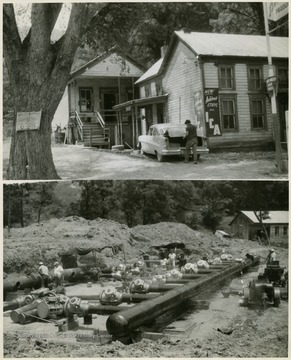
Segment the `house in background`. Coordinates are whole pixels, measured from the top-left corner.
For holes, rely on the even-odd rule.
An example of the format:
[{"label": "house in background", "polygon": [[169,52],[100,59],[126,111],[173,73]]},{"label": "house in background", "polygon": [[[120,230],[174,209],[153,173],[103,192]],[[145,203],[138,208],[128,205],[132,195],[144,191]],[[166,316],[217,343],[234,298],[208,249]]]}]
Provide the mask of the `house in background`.
[{"label": "house in background", "polygon": [[[246,239],[255,239],[262,233],[262,228],[258,220],[253,211],[242,211],[230,222],[229,226],[231,227],[231,232],[239,238]],[[264,220],[263,221],[270,239],[271,240],[276,240],[276,238],[284,239],[288,239],[289,227],[289,211],[269,211],[269,218]]]},{"label": "house in background", "polygon": [[131,117],[118,118],[113,106],[119,103],[134,99],[139,96],[138,88],[134,83],[145,71],[144,67],[128,55],[120,53],[116,48],[112,48],[107,52],[97,57],[71,73],[67,88],[67,94],[69,111],[69,117],[67,120],[67,143],[74,143],[78,140],[84,141],[85,146],[110,146],[124,142],[131,144],[133,127]]},{"label": "house in background", "polygon": [[[269,76],[266,36],[207,33],[176,31],[173,35],[168,48],[162,59],[156,63],[135,83],[139,85],[140,100],[119,104],[115,108],[120,112],[132,111],[132,116],[137,116],[141,124],[142,133],[145,134],[151,124],[163,122],[176,123],[183,123],[187,119],[191,119],[204,133],[208,138],[208,147],[213,150],[243,148],[247,149],[256,148],[273,148],[273,132],[271,108],[271,101],[267,91],[266,80]],[[288,37],[270,37],[272,58],[275,73],[278,78],[278,84],[277,105],[280,121],[281,143],[286,142],[286,112],[288,108]]]}]

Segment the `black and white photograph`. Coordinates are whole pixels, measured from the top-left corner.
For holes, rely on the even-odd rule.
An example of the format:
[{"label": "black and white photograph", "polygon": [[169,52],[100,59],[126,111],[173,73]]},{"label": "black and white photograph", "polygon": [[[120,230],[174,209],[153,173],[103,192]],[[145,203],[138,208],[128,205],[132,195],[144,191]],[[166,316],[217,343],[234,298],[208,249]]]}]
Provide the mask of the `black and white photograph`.
[{"label": "black and white photograph", "polygon": [[130,2],[44,2],[2,2],[3,70],[2,176],[3,246],[3,358],[288,358],[289,184],[288,166],[289,42],[289,2],[200,2],[194,1]]},{"label": "black and white photograph", "polygon": [[8,180],[85,179],[141,180],[250,179],[287,179],[288,53],[288,3],[220,3],[216,2],[98,3],[51,4],[3,4],[4,83],[3,178]]},{"label": "black and white photograph", "polygon": [[[4,185],[4,357],[121,357],[176,357],[288,357],[288,182],[246,181],[81,181],[72,182],[47,182]],[[273,197],[265,196],[271,192]]]}]

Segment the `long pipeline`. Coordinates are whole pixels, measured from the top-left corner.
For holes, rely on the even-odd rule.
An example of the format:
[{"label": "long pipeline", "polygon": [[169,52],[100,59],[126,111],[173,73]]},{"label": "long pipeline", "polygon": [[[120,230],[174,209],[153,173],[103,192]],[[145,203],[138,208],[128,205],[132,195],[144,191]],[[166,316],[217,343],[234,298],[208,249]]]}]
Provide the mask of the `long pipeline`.
[{"label": "long pipeline", "polygon": [[106,323],[107,330],[109,334],[116,338],[120,338],[130,335],[130,333],[144,324],[155,319],[159,316],[177,306],[187,299],[197,295],[211,286],[217,284],[259,262],[259,258],[257,256],[256,258],[248,259],[243,263],[238,263],[224,269],[219,270],[212,274],[201,278],[194,282],[190,282],[184,285],[178,286],[174,289],[170,290],[157,298],[151,300],[147,300],[128,309],[109,316]]}]

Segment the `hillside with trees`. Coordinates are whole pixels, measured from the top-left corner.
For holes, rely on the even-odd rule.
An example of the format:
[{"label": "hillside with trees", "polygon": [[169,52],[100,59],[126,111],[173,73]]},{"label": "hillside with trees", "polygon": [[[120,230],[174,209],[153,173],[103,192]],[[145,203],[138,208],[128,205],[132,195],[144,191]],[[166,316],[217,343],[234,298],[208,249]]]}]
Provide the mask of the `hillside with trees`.
[{"label": "hillside with trees", "polygon": [[224,217],[231,216],[242,210],[260,211],[281,210],[288,210],[288,182],[248,181],[153,181],[91,181],[28,183],[8,185],[4,185],[4,225],[8,227],[23,227],[51,219],[72,216],[77,216],[90,220],[98,218],[113,220],[131,227],[152,224],[167,221],[184,223],[195,230],[201,226],[214,231],[220,226]]}]

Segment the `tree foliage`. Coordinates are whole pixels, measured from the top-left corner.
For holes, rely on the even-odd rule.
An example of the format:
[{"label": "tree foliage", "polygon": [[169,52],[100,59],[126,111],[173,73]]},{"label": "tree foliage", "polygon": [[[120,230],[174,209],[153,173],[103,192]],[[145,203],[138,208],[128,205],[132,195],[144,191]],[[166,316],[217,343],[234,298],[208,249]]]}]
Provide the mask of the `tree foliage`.
[{"label": "tree foliage", "polygon": [[233,216],[241,210],[255,211],[261,217],[273,210],[288,210],[288,182],[248,181],[110,181],[88,181],[41,183],[28,183],[9,185],[4,185],[4,225],[8,226],[10,212],[10,220],[11,226],[25,226],[31,223],[45,220],[55,217],[71,216],[76,215],[87,219],[104,218],[121,222],[131,227],[141,224],[150,224],[169,221],[185,223],[193,228],[204,226],[213,231],[219,228],[221,220],[226,216]]}]

